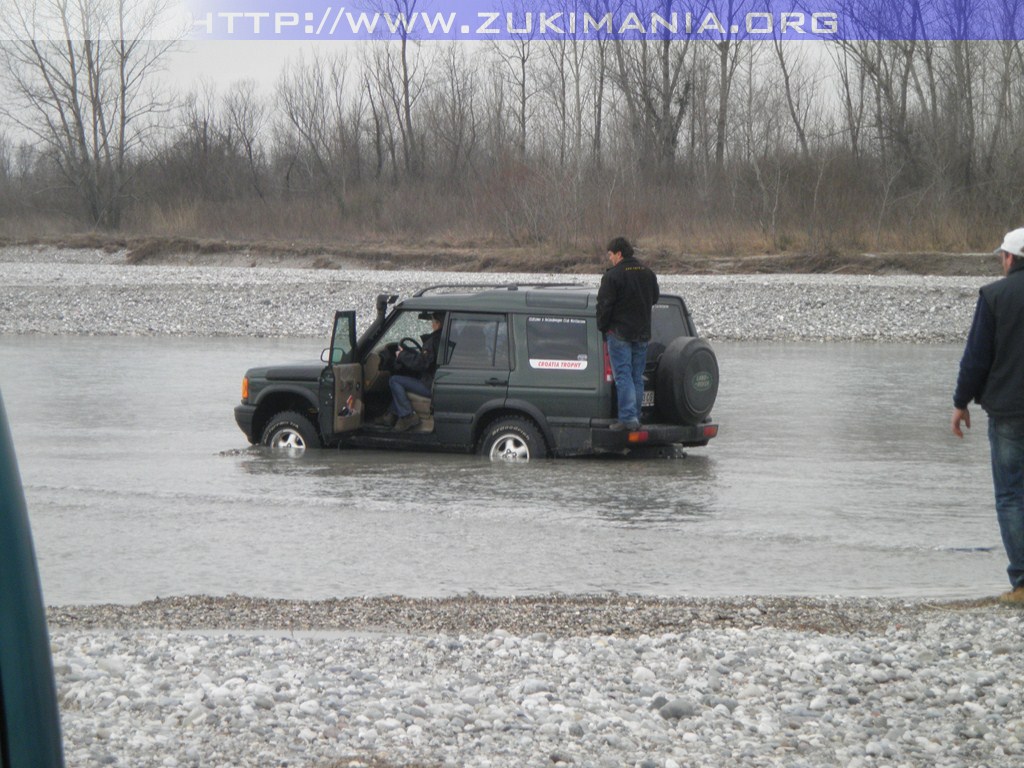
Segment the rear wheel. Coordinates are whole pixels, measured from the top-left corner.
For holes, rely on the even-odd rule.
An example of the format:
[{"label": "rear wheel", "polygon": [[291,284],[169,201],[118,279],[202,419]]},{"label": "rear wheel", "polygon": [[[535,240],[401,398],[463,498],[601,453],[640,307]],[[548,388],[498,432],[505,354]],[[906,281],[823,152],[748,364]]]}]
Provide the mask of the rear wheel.
[{"label": "rear wheel", "polygon": [[539,428],[530,420],[523,418],[505,418],[495,422],[487,428],[478,446],[479,455],[487,457],[492,461],[525,462],[535,459],[542,459],[548,457],[548,450]]},{"label": "rear wheel", "polygon": [[263,432],[261,440],[262,445],[272,449],[279,450],[303,451],[309,448],[320,448],[320,441],[318,433],[312,422],[306,417],[296,412],[287,411],[277,414],[271,418]]}]

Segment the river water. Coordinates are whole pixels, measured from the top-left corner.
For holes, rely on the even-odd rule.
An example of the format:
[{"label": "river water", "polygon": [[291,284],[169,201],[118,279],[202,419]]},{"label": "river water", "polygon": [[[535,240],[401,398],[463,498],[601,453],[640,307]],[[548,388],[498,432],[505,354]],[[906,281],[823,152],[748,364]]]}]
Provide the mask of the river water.
[{"label": "river water", "polygon": [[47,603],[129,602],[181,594],[241,594],[291,598],[400,594],[412,596],[604,592],[707,596],[757,594],[953,597],[990,595],[1005,588],[1005,564],[992,504],[984,416],[978,409],[974,431],[962,442],[949,435],[950,394],[961,348],[944,345],[717,343],[723,382],[714,415],[721,425],[720,437],[681,460],[573,459],[503,467],[470,456],[366,451],[314,451],[300,457],[274,456],[249,446],[232,420],[243,371],[252,364],[317,361],[321,344],[307,340],[4,336],[0,338],[0,383],[19,457]]}]

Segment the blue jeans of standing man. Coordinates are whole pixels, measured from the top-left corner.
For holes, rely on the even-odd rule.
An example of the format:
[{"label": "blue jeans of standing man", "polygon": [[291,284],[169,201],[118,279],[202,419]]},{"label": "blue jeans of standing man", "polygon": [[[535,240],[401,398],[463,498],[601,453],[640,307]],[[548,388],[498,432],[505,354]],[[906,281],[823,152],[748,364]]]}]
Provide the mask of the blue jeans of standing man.
[{"label": "blue jeans of standing man", "polygon": [[1007,571],[1013,588],[1024,586],[1024,418],[989,418],[989,432],[996,511],[1004,547],[1009,560]]},{"label": "blue jeans of standing man", "polygon": [[392,409],[396,416],[403,418],[412,414],[414,410],[407,396],[407,391],[427,397],[431,396],[430,387],[418,378],[402,375],[390,376],[389,383],[392,395]]},{"label": "blue jeans of standing man", "polygon": [[632,342],[622,340],[610,331],[606,336],[609,358],[617,391],[618,419],[622,423],[632,427],[639,426],[643,394],[643,374],[646,363],[648,341]]}]

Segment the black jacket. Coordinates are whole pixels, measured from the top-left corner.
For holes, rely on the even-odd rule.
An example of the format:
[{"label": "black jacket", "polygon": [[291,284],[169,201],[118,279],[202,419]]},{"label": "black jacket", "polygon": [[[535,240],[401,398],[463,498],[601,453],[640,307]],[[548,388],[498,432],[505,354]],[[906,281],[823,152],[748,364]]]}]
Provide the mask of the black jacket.
[{"label": "black jacket", "polygon": [[603,333],[609,332],[626,341],[649,341],[651,337],[651,309],[660,297],[658,282],[654,272],[634,258],[624,258],[616,265],[606,270],[602,278],[597,299],[597,320],[599,330]]},{"label": "black jacket", "polygon": [[400,373],[405,374],[417,375],[425,384],[430,385],[437,366],[437,360],[441,331],[439,330],[421,336],[421,348],[417,353],[410,350],[399,352],[398,359]]},{"label": "black jacket", "polygon": [[1024,417],[1024,264],[1012,266],[1007,277],[982,287],[980,293],[971,330],[961,363],[954,403],[958,407],[965,407],[971,399],[976,399],[990,416],[1019,418]]}]

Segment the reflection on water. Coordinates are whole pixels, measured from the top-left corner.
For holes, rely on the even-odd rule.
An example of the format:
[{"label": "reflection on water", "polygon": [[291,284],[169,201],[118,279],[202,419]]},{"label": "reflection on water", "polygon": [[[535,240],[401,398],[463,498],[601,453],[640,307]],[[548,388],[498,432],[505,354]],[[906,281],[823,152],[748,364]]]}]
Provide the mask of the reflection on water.
[{"label": "reflection on water", "polygon": [[302,597],[399,593],[417,595],[608,591],[677,595],[769,593],[949,596],[986,594],[1002,589],[1004,562],[993,512],[983,425],[961,443],[946,433],[958,348],[855,344],[717,344],[723,379],[715,414],[721,436],[683,460],[602,458],[498,466],[468,455],[321,450],[287,457],[248,447],[231,419],[242,371],[253,364],[318,360],[320,342],[303,340],[72,338],[0,338],[0,377],[21,464],[48,601],[132,601],[162,595],[203,592]]}]

